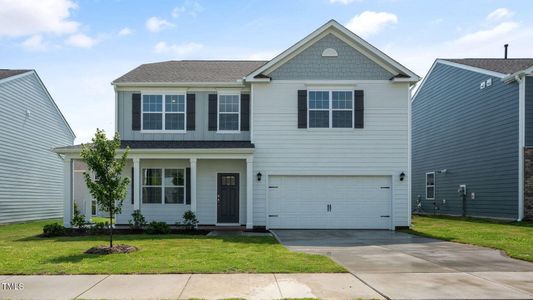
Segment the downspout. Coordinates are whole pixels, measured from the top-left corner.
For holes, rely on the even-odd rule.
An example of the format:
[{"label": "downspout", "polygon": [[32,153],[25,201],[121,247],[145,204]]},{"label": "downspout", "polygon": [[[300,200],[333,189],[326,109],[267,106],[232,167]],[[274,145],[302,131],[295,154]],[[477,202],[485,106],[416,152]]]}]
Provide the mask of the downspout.
[{"label": "downspout", "polygon": [[519,149],[518,184],[518,216],[517,221],[521,221],[524,217],[524,180],[525,182],[524,173],[524,160],[525,138],[525,85],[526,77],[524,76],[516,75],[515,78],[519,85],[519,145]]}]

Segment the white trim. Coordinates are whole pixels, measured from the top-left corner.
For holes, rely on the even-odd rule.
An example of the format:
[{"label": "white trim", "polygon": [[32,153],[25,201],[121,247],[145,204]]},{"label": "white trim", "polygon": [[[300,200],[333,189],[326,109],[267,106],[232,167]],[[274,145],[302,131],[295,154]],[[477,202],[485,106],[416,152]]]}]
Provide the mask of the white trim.
[{"label": "white trim", "polygon": [[[264,72],[269,73],[281,65],[286,61],[290,59],[292,55],[298,51],[307,48],[326,34],[332,33],[346,41],[346,37],[351,42],[352,47],[355,45],[359,46],[357,50],[361,52],[369,58],[377,62],[383,67],[389,70],[392,68],[396,69],[399,73],[404,73],[411,77],[412,81],[418,81],[420,77],[391,58],[334,20],[331,20],[326,23],[298,42],[283,52],[261,67],[246,76],[246,81],[251,82],[258,81],[254,77]],[[345,35],[345,38],[335,32],[334,29]]]},{"label": "white trim", "polygon": [[[169,92],[157,92],[153,92],[145,93],[141,92],[141,133],[186,133],[187,123],[187,96],[186,92],[179,91]],[[162,126],[160,130],[156,129],[144,129],[144,95],[151,96],[162,96],[162,112],[145,112],[148,113],[154,113],[152,114],[161,113],[162,115]],[[165,123],[166,114],[184,114],[184,124],[183,130],[169,130],[165,129],[166,121]],[[166,112],[166,96],[184,96],[184,112]]]},{"label": "white trim", "polygon": [[423,87],[427,79],[431,74],[433,70],[437,64],[441,64],[450,66],[462,69],[491,76],[497,77],[503,79],[506,75],[504,74],[480,68],[465,65],[448,61],[441,59],[436,59],[426,75],[421,82],[412,98],[411,102],[415,101],[419,92]]},{"label": "white trim", "polygon": [[[433,172],[426,172],[425,175],[425,199],[428,200],[435,200],[436,196],[436,172],[432,171]],[[432,198],[428,198],[427,195],[428,195],[427,191],[428,187],[433,187],[433,196]],[[427,178],[431,173],[433,176],[433,185],[428,185],[428,181]]]},{"label": "white trim", "polygon": [[140,196],[141,190],[140,186],[141,184],[141,178],[140,180],[141,173],[140,162],[140,158],[133,158],[133,165],[134,171],[133,186],[132,190],[134,197],[134,210],[140,210],[141,198],[141,194]]},{"label": "white trim", "polygon": [[[242,94],[233,92],[225,91],[227,92],[217,93],[217,133],[225,134],[228,133],[234,134],[235,133],[240,133],[241,131],[241,95]],[[220,130],[220,124],[219,120],[220,114],[237,114],[238,116],[238,129],[236,130]],[[220,97],[223,96],[237,96],[238,102],[238,111],[236,112],[220,112]]]},{"label": "white trim", "polygon": [[242,199],[241,195],[241,191],[242,175],[240,171],[220,171],[222,172],[217,171],[215,180],[216,182],[216,188],[215,201],[217,201],[218,197],[219,183],[218,178],[219,174],[238,174],[239,176],[238,189],[239,189],[237,194],[239,198],[238,205],[238,219],[239,219],[238,223],[219,223],[218,220],[218,203],[215,203],[215,212],[216,220],[215,225],[218,226],[239,226],[242,224],[241,215],[241,204]]},{"label": "white trim", "polygon": [[527,69],[516,72],[507,76],[503,79],[505,83],[506,82],[510,82],[519,78],[524,75],[529,76],[533,73],[533,66],[532,66],[528,68]]},{"label": "white trim", "polygon": [[524,160],[525,138],[525,95],[526,79],[527,78],[523,77],[518,80],[519,86],[519,128],[518,163],[518,221],[521,221],[524,217],[524,179],[525,181],[524,172]]},{"label": "white trim", "polygon": [[[186,168],[181,168],[171,167],[167,168],[163,167],[146,167],[141,169],[142,174],[144,179],[144,171],[150,169],[154,169],[161,170],[161,185],[145,185],[141,179],[141,184],[140,188],[141,192],[144,187],[155,187],[161,188],[161,203],[144,203],[144,200],[141,194],[140,200],[143,206],[150,205],[186,205],[186,193],[189,191],[186,191]],[[183,188],[183,203],[165,203],[165,190],[167,187],[165,184],[165,170],[183,170],[183,185],[169,186],[169,188]]]},{"label": "white trim", "polygon": [[[188,159],[192,157],[206,159],[243,159],[254,153],[254,148],[222,148],[200,149],[164,149],[129,149],[129,158],[140,158],[145,159],[149,158],[156,159],[179,159],[177,158]],[[80,158],[81,149],[59,149],[55,151],[55,153],[67,155],[71,158],[76,159]],[[117,158],[124,153],[125,149],[117,149]]]},{"label": "white trim", "polygon": [[[119,111],[118,98],[118,92],[116,91],[116,87],[114,87],[115,99],[115,132],[118,132],[119,130],[119,114],[118,109]],[[142,96],[141,98],[141,106],[142,104]],[[141,125],[142,127],[142,124]]]},{"label": "white trim", "polygon": [[64,164],[63,168],[64,172],[64,203],[63,222],[65,227],[69,228],[71,227],[72,213],[73,207],[72,200],[73,184],[72,186],[73,178],[73,174],[72,170],[73,170],[72,164],[73,165],[71,158],[65,157],[64,160]]},{"label": "white trim", "polygon": [[[355,95],[354,94],[354,90],[342,89],[318,88],[308,89],[307,92],[307,129],[315,130],[326,129],[335,129],[335,130],[339,129],[343,130],[344,129],[354,129],[354,99]],[[329,105],[328,109],[321,108],[319,109],[311,109],[309,104],[310,102],[310,92],[328,92],[329,101]],[[340,108],[334,109],[333,106],[333,92],[350,92],[352,96],[351,101],[352,109],[338,109]],[[310,127],[310,111],[328,111],[329,119],[329,127]],[[333,111],[351,111],[351,116],[352,122],[351,127],[333,127]]]},{"label": "white trim", "polygon": [[[190,171],[190,186],[191,204],[190,202],[191,207],[191,211],[195,213],[197,212],[197,158],[191,158],[189,159]],[[185,204],[186,202],[186,197],[185,199]],[[187,193],[190,191],[186,191]]]},{"label": "white trim", "polygon": [[412,220],[412,162],[412,147],[411,143],[412,139],[412,107],[411,103],[412,89],[408,89],[408,159],[407,163],[408,163],[406,178],[408,183],[407,190],[408,195],[407,199],[408,215],[408,226],[411,226]]},{"label": "white trim", "polygon": [[254,128],[253,124],[254,118],[254,114],[253,110],[254,106],[254,99],[253,101],[254,95],[254,84],[252,83],[250,88],[251,88],[250,94],[249,107],[249,127],[250,137],[250,141],[253,145],[254,141]]},{"label": "white trim", "polygon": [[255,184],[253,173],[253,159],[254,158],[250,157],[246,159],[246,229],[253,229],[253,198],[254,182]]}]

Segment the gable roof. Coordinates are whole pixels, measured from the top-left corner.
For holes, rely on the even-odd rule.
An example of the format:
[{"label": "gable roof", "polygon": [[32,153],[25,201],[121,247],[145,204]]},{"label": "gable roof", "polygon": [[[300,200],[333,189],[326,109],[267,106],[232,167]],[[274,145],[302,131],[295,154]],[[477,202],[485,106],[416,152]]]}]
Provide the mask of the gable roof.
[{"label": "gable roof", "polygon": [[526,69],[533,66],[533,58],[514,58],[510,59],[482,58],[465,58],[463,59],[441,59],[443,60],[460,64],[483,69],[504,74],[512,74]]},{"label": "gable roof", "polygon": [[270,79],[264,77],[281,65],[288,61],[298,53],[313,44],[327,34],[332,33],[341,38],[342,38],[357,50],[395,75],[390,80],[396,81],[415,82],[421,79],[420,77],[358,36],[336,21],[332,19],[292,46],[256,70],[251,73],[246,77],[246,81],[269,81]]},{"label": "gable roof", "polygon": [[14,76],[32,71],[33,70],[25,69],[0,69],[0,80]]},{"label": "gable roof", "polygon": [[266,61],[227,60],[183,60],[181,61],[169,61],[145,64],[138,67],[113,81],[113,85],[128,83],[164,83],[187,82],[235,82],[242,79],[248,74],[266,63]]},{"label": "gable roof", "polygon": [[49,99],[63,121],[73,138],[77,138],[74,132],[70,126],[68,122],[59,108],[41,79],[35,70],[11,69],[0,69],[0,84],[9,81],[13,80],[20,77],[26,77],[24,76],[34,75],[38,83],[41,87],[48,98]]}]

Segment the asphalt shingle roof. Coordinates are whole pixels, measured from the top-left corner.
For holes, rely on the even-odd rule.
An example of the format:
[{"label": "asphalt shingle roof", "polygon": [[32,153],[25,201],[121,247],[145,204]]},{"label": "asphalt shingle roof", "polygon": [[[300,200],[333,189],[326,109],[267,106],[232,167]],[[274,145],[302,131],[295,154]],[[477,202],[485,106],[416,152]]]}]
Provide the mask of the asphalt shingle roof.
[{"label": "asphalt shingle roof", "polygon": [[519,71],[526,69],[533,66],[533,58],[513,58],[509,59],[481,58],[468,58],[464,59],[442,59],[444,60],[465,65],[484,69],[505,74],[512,74]]},{"label": "asphalt shingle roof", "polygon": [[220,60],[185,60],[181,61],[171,61],[143,64],[113,81],[113,83],[161,83],[184,82],[234,82],[242,78],[266,63],[268,61]]},{"label": "asphalt shingle roof", "polygon": [[7,78],[21,74],[28,72],[32,71],[31,70],[23,69],[0,69],[0,79],[4,79]]}]

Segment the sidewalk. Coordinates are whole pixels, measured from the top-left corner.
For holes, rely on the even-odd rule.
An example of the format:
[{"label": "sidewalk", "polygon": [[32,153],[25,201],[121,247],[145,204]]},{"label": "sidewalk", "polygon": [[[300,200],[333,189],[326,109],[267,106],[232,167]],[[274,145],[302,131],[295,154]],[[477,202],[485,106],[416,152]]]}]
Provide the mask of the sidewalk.
[{"label": "sidewalk", "polygon": [[[350,273],[334,274],[325,274],[172,274],[150,275],[89,275],[19,276],[0,276],[0,299],[161,299],[188,299],[192,298],[209,299],[235,298],[260,299],[305,298],[352,299],[358,298],[367,299],[384,299],[382,296],[364,284]],[[12,289],[19,286],[23,285],[23,289]]]}]

